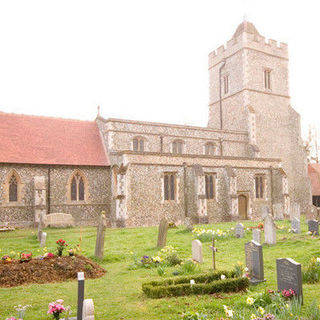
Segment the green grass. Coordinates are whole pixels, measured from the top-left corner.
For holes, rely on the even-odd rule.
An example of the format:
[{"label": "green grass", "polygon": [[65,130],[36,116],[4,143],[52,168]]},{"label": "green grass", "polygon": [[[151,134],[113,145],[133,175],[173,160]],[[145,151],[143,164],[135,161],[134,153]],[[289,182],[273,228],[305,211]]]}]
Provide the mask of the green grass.
[{"label": "green grass", "polygon": [[[155,299],[147,298],[143,293],[141,287],[143,282],[162,279],[158,276],[156,269],[146,269],[128,270],[128,265],[132,262],[130,252],[135,252],[138,256],[147,255],[153,255],[158,251],[156,247],[157,235],[157,227],[121,229],[107,229],[105,240],[105,258],[99,262],[107,271],[105,277],[85,281],[85,297],[94,299],[96,320],[105,319],[180,319],[179,314],[187,310],[194,311],[198,310],[214,315],[218,318],[223,315],[223,305],[231,306],[235,303],[243,302],[250,293],[240,294],[221,294],[221,300],[210,295]],[[11,288],[0,288],[0,320],[15,314],[13,307],[18,304],[32,304],[26,315],[25,320],[51,319],[46,315],[48,303],[60,298],[65,300],[65,305],[71,305],[74,314],[76,310],[77,288],[77,281],[70,282],[29,285]],[[302,221],[302,234],[297,235],[281,231],[277,232],[277,246],[263,246],[265,277],[268,281],[255,287],[249,287],[253,291],[261,291],[265,288],[276,289],[276,258],[289,257],[305,265],[314,254],[320,256],[320,239],[306,235],[307,225]],[[218,269],[231,270],[238,261],[245,262],[244,245],[252,236],[249,231],[243,239],[229,238],[216,241],[216,246],[219,250],[216,255]],[[39,247],[36,237],[36,230],[27,229],[0,234],[0,242],[1,256],[12,251],[18,252],[27,249],[36,254]],[[186,258],[191,257],[191,249],[192,233],[183,231],[183,227],[168,230],[167,244],[172,245],[178,249],[179,254]],[[80,228],[71,229],[47,229],[47,247],[53,250],[57,239],[62,238],[75,245],[79,242]],[[90,257],[94,252],[96,228],[82,228],[82,246],[83,254]],[[304,308],[315,299],[320,300],[319,284],[305,284],[303,288],[304,292]],[[204,263],[201,267],[201,271],[209,271],[212,265],[212,254],[209,243],[203,243]],[[225,229],[234,227],[236,223],[221,223],[205,227]],[[176,267],[166,268],[166,275],[171,276]],[[257,225],[257,222],[244,222],[245,226]],[[277,224],[289,226],[289,222],[277,222]]]}]

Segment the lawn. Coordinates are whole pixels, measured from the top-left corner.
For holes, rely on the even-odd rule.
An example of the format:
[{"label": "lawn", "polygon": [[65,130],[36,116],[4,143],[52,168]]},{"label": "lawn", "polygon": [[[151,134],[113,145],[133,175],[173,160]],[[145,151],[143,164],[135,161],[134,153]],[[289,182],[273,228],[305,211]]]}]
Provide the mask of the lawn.
[{"label": "lawn", "polygon": [[[128,266],[132,263],[132,252],[139,256],[156,254],[157,228],[153,227],[146,228],[118,229],[107,229],[105,240],[105,258],[98,263],[107,270],[106,275],[99,279],[85,280],[85,298],[93,298],[95,306],[95,315],[97,320],[104,319],[179,319],[182,312],[199,310],[218,317],[224,315],[223,305],[232,305],[243,301],[251,293],[237,294],[221,294],[219,299],[211,295],[156,299],[147,298],[142,292],[141,285],[144,281],[160,279],[156,269],[145,269],[129,270]],[[66,305],[71,305],[73,311],[76,312],[77,286],[76,280],[67,282],[29,285],[11,288],[0,288],[0,320],[15,314],[13,307],[19,304],[23,305],[28,304],[32,306],[26,314],[25,320],[51,319],[46,313],[49,302],[59,299],[63,299]],[[289,257],[304,265],[309,261],[312,256],[320,256],[320,239],[307,235],[307,226],[303,219],[301,225],[302,234],[292,234],[285,231],[277,231],[277,244],[273,246],[263,246],[264,266],[266,282],[249,289],[253,291],[262,291],[266,288],[276,289],[276,258]],[[47,244],[48,250],[54,250],[56,240],[63,237],[69,244],[77,245],[82,234],[82,253],[89,258],[93,255],[95,245],[96,229],[91,227],[86,228],[56,229],[47,229]],[[217,253],[217,269],[231,270],[238,261],[245,262],[244,244],[251,239],[253,233],[247,232],[244,238],[238,239],[233,237],[216,241]],[[39,249],[35,229],[25,229],[0,234],[0,242],[1,256],[12,251],[17,252],[28,249],[36,256]],[[186,232],[183,227],[168,230],[167,244],[175,247],[181,256],[187,258],[191,256],[191,242],[193,238],[191,232]],[[304,284],[304,308],[316,298],[320,303],[320,295],[319,284]],[[201,271],[209,271],[212,266],[212,253],[208,242],[203,244],[204,263],[201,267]],[[235,226],[234,222],[205,226],[217,229],[229,229]],[[166,268],[166,276],[171,276],[176,267]],[[257,225],[257,222],[244,222],[246,227]],[[276,224],[289,227],[289,222],[280,221]]]}]

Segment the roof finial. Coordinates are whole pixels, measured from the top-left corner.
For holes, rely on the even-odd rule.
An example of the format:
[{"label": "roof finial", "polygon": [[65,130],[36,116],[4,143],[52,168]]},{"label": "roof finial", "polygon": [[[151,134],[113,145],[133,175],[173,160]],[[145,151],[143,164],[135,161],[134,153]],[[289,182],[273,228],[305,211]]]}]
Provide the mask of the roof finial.
[{"label": "roof finial", "polygon": [[97,109],[97,116],[100,116],[100,106],[98,104]]}]

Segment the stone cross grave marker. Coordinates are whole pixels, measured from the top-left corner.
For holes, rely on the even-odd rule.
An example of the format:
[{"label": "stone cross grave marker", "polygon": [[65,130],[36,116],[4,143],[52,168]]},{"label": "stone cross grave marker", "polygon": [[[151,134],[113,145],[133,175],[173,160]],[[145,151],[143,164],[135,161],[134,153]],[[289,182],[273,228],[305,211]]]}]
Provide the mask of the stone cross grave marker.
[{"label": "stone cross grave marker", "polygon": [[281,291],[285,289],[287,290],[291,289],[294,290],[298,297],[303,303],[302,280],[301,264],[289,258],[281,258],[276,260],[277,278],[278,290]]},{"label": "stone cross grave marker", "polygon": [[159,226],[158,235],[157,247],[163,248],[162,247],[166,246],[167,233],[168,227],[168,223],[165,217],[163,217],[160,222]]},{"label": "stone cross grave marker", "polygon": [[319,224],[317,220],[309,220],[308,223],[308,231],[310,232],[314,235],[319,235]]},{"label": "stone cross grave marker", "polygon": [[212,246],[210,246],[211,251],[212,250],[213,259],[212,263],[213,261],[213,270],[216,270],[216,264],[215,253],[217,252],[217,248],[215,246],[215,240],[213,236],[212,241]]},{"label": "stone cross grave marker", "polygon": [[265,243],[271,245],[277,244],[276,243],[276,229],[274,221],[272,216],[270,214],[265,218],[264,223],[265,242]]},{"label": "stone cross grave marker", "polygon": [[104,213],[102,213],[99,218],[99,220],[97,228],[96,245],[95,250],[95,256],[99,258],[103,258],[104,250],[104,244],[106,225],[106,217]]},{"label": "stone cross grave marker", "polygon": [[41,247],[45,247],[46,242],[47,234],[46,232],[42,232],[41,235],[40,245]]},{"label": "stone cross grave marker", "polygon": [[243,238],[244,236],[244,227],[242,223],[238,223],[235,228],[235,237],[238,238]]},{"label": "stone cross grave marker", "polygon": [[192,258],[195,262],[196,261],[200,263],[203,263],[202,244],[198,239],[197,239],[192,241]]},{"label": "stone cross grave marker", "polygon": [[261,230],[259,229],[253,229],[252,234],[252,240],[256,242],[257,243],[261,244]]},{"label": "stone cross grave marker", "polygon": [[42,231],[45,225],[45,212],[43,211],[41,211],[39,215],[38,232],[37,236],[39,243],[41,240],[41,236],[43,231]]},{"label": "stone cross grave marker", "polygon": [[264,276],[264,271],[263,256],[262,245],[252,240],[252,241],[246,243],[245,246],[246,266],[249,270],[250,279],[250,283],[255,284],[265,281]]},{"label": "stone cross grave marker", "polygon": [[299,233],[301,232],[300,227],[300,219],[299,219],[296,217],[294,217],[291,221],[291,228],[293,233]]}]

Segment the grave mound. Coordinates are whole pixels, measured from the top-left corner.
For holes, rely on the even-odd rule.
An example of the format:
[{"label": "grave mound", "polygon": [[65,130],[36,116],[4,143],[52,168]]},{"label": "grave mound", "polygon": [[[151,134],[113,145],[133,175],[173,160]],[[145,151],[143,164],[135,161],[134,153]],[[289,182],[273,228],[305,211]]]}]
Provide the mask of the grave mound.
[{"label": "grave mound", "polygon": [[60,282],[77,279],[77,272],[85,272],[85,279],[92,278],[98,278],[103,276],[107,271],[101,267],[96,263],[85,257],[76,255],[72,257],[69,256],[55,257],[48,259],[32,259],[31,261],[22,263],[18,261],[13,261],[9,263],[0,262],[0,287],[13,287],[33,283],[38,283],[40,284],[52,282]]}]

